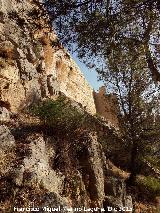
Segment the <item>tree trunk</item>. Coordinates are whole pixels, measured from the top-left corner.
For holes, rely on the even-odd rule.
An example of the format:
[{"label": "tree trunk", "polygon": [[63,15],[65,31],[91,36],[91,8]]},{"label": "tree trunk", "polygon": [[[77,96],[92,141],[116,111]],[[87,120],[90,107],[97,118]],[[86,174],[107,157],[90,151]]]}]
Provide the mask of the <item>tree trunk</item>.
[{"label": "tree trunk", "polygon": [[135,142],[133,142],[131,153],[131,158],[129,167],[130,171],[130,176],[127,182],[129,185],[134,185],[136,180],[136,176],[138,171],[137,159],[138,151],[137,143]]}]

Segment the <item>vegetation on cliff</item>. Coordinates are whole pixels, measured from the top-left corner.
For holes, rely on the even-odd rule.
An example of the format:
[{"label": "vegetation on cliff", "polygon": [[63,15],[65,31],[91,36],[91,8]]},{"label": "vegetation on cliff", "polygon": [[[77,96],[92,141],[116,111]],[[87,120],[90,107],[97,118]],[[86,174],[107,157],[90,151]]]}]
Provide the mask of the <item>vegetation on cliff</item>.
[{"label": "vegetation on cliff", "polygon": [[[2,29],[0,37],[0,82],[0,117],[1,121],[0,130],[0,176],[0,211],[13,213],[14,205],[29,205],[34,200],[36,205],[42,206],[47,205],[103,207],[107,209],[108,205],[115,206],[118,210],[125,206],[132,206],[132,197],[134,205],[138,202],[153,205],[160,195],[160,169],[159,151],[160,139],[159,90],[158,85],[160,78],[158,65],[159,53],[159,1],[155,0],[147,1],[132,1],[128,0],[116,1],[82,1],[35,0],[31,1],[2,0],[0,4],[2,8],[0,12]],[[81,96],[81,103],[76,103],[80,99],[77,87],[82,85],[77,83],[81,78],[69,84],[74,77],[72,62],[69,55],[63,48],[60,41],[73,49],[77,48],[78,56],[88,64],[90,68],[96,67],[100,79],[104,80],[107,89],[114,93],[114,98],[118,97],[119,109],[119,132],[98,114],[94,116],[88,113],[84,105],[91,106],[95,103],[92,94],[92,89],[88,90],[81,88],[85,96]],[[72,101],[68,97],[60,96],[56,98],[60,92],[56,77],[62,71],[67,81],[65,90],[76,91]],[[53,21],[60,39],[55,38],[52,27]],[[92,103],[88,105],[86,90],[92,99]],[[29,113],[25,110],[29,105]],[[62,82],[65,78],[60,78]]]},{"label": "vegetation on cliff", "polygon": [[63,96],[59,96],[56,100],[47,99],[31,107],[30,111],[35,115],[38,116],[43,123],[45,125],[49,127],[55,128],[60,131],[61,131],[62,136],[64,133],[68,134],[79,128],[83,125],[85,117],[83,113],[79,110],[78,110],[76,106],[71,105],[71,102],[64,97]]}]

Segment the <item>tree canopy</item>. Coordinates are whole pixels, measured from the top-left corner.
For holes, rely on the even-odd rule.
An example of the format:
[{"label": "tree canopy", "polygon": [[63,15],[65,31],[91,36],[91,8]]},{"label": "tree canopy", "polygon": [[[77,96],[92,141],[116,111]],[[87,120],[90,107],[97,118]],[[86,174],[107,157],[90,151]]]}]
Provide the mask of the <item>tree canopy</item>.
[{"label": "tree canopy", "polygon": [[[109,65],[116,64],[118,68],[120,62],[118,62],[117,53],[124,55],[130,48],[134,57],[132,60],[137,60],[140,62],[143,57],[144,61],[144,65],[143,69],[148,69],[152,77],[155,82],[160,81],[159,62],[159,50],[160,40],[159,35],[160,17],[159,12],[160,8],[160,4],[158,0],[148,0],[150,1],[142,0],[139,1],[135,0],[124,0],[120,1],[108,0],[73,0],[69,1],[65,0],[47,0],[43,3],[49,13],[51,22],[53,22],[61,42],[68,45],[70,48],[74,46],[78,53],[78,56],[86,62],[90,61],[89,66],[101,66],[105,64]],[[126,60],[130,60],[126,55]]]}]

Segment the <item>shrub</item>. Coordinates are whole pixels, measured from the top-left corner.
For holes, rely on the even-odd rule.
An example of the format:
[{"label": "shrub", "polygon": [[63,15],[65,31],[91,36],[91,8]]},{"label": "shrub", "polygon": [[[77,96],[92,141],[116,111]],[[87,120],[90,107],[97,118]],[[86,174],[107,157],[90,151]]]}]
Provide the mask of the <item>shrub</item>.
[{"label": "shrub", "polygon": [[156,169],[159,169],[160,171],[160,160],[158,156],[154,155],[146,157],[146,159],[152,166],[153,167]]},{"label": "shrub", "polygon": [[138,177],[136,183],[137,181],[137,184],[141,192],[146,196],[154,198],[157,196],[160,196],[160,180],[156,178],[149,176],[145,177]]},{"label": "shrub", "polygon": [[61,132],[62,135],[62,133],[71,134],[76,130],[81,127],[82,127],[85,119],[85,115],[79,110],[71,104],[71,102],[64,97],[60,96],[57,100],[46,99],[38,104],[33,106],[30,108],[30,112],[34,115],[38,116],[43,123],[45,125],[49,127],[56,128],[56,130]]}]

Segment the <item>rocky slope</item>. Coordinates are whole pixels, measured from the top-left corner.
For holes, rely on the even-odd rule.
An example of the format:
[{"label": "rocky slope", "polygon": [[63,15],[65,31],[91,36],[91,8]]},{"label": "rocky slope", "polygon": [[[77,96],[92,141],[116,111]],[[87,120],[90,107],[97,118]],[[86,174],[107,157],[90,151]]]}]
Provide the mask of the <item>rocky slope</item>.
[{"label": "rocky slope", "polygon": [[125,183],[123,178],[113,173],[109,165],[106,161],[102,148],[97,139],[97,134],[94,132],[87,133],[87,136],[82,132],[80,136],[81,140],[80,141],[76,138],[71,141],[58,135],[53,131],[53,134],[49,133],[49,134],[40,126],[30,122],[27,123],[27,118],[14,118],[10,122],[0,126],[0,153],[0,167],[1,177],[0,182],[1,190],[0,188],[1,210],[3,212],[11,212],[16,211],[21,207],[26,208],[30,206],[39,208],[39,212],[45,212],[45,208],[46,206],[58,208],[60,205],[64,212],[68,212],[66,208],[101,208],[114,207],[118,208],[127,207],[132,207],[132,201],[131,197],[126,195]]},{"label": "rocky slope", "polygon": [[[42,127],[37,119],[23,112],[31,104],[39,100],[46,98],[55,98],[60,92],[79,103],[79,107],[84,107],[87,112],[94,114],[95,108],[92,90],[69,55],[59,43],[56,37],[47,24],[46,20],[42,16],[43,11],[35,1],[0,0],[0,109],[0,204],[0,208],[1,212],[36,211],[33,207],[37,208],[38,212],[52,212],[51,206],[68,213],[67,208],[82,208],[80,212],[84,212],[84,208],[96,208],[100,213],[100,208],[105,208],[107,213],[107,207],[116,207],[120,209],[124,207],[132,208],[132,201],[131,197],[126,195],[125,182],[123,178],[114,174],[106,160],[101,146],[98,139],[98,132],[82,132],[72,140],[59,135],[54,131],[51,133],[46,131],[47,127]],[[37,10],[40,16],[37,20],[33,18]],[[105,128],[100,125],[101,132]],[[107,138],[112,137],[108,132]],[[81,141],[80,146],[77,140]]]}]

